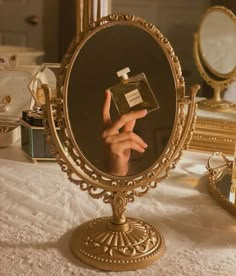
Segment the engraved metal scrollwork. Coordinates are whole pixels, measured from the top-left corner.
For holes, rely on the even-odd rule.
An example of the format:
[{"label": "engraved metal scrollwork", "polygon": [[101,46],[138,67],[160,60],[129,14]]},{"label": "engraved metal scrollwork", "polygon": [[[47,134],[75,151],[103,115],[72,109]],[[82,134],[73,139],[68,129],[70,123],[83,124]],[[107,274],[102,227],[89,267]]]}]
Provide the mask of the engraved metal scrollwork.
[{"label": "engraved metal scrollwork", "polygon": [[[48,139],[51,145],[59,164],[71,182],[79,186],[81,190],[87,191],[92,198],[101,199],[112,207],[112,216],[93,220],[80,225],[73,233],[71,241],[71,247],[74,254],[86,263],[101,269],[112,270],[132,270],[144,267],[154,262],[163,254],[165,245],[163,236],[155,227],[143,221],[125,216],[125,211],[128,203],[132,203],[136,198],[144,195],[150,190],[156,188],[159,183],[168,176],[169,170],[174,168],[181,155],[182,150],[187,148],[194,128],[195,120],[194,116],[196,107],[195,96],[199,86],[193,86],[190,97],[185,96],[185,85],[179,61],[169,42],[155,26],[138,17],[131,15],[114,14],[99,19],[91,24],[72,41],[67,52],[62,61],[57,84],[57,105],[51,96],[49,87],[44,85],[46,104],[44,111],[44,122]],[[66,104],[67,96],[68,73],[73,63],[78,46],[82,46],[94,35],[105,28],[111,27],[118,24],[125,26],[134,26],[146,32],[161,48],[170,65],[174,81],[176,96],[176,114],[172,132],[162,157],[155,162],[150,168],[136,175],[124,177],[116,177],[103,172],[91,164],[81,152],[73,137],[69,123]],[[60,126],[61,141],[54,125]],[[56,110],[56,123],[52,115],[53,105]]]}]

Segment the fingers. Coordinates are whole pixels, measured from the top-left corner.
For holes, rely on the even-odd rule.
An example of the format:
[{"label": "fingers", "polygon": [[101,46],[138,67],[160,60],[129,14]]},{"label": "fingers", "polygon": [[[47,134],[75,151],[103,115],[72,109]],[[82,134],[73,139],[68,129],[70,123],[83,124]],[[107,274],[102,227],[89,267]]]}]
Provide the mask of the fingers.
[{"label": "fingers", "polygon": [[123,126],[123,131],[126,132],[133,131],[133,130],[135,126],[136,120],[133,120],[133,121],[126,123],[124,127]]},{"label": "fingers", "polygon": [[127,124],[129,125],[125,127],[129,130],[127,131],[132,131],[134,127],[135,123],[136,120],[142,118],[146,116],[147,112],[146,108],[145,110],[135,111],[133,111],[123,115],[115,122],[108,128],[103,132],[103,138],[105,138],[107,136],[114,135],[118,133],[121,128]]},{"label": "fingers", "polygon": [[110,150],[112,154],[116,156],[120,156],[123,157],[124,153],[124,151],[129,150],[134,150],[138,152],[143,153],[145,150],[145,148],[144,148],[134,141],[135,140],[130,139],[128,140],[116,143],[110,145]]},{"label": "fingers", "polygon": [[144,149],[147,148],[147,144],[144,142],[142,138],[133,132],[124,132],[111,136],[107,136],[104,140],[105,144],[113,144],[123,142],[129,141],[133,141],[137,144]]},{"label": "fingers", "polygon": [[102,111],[102,115],[103,121],[105,126],[109,125],[111,122],[110,113],[111,97],[111,92],[108,90],[106,90],[105,93],[105,99]]}]

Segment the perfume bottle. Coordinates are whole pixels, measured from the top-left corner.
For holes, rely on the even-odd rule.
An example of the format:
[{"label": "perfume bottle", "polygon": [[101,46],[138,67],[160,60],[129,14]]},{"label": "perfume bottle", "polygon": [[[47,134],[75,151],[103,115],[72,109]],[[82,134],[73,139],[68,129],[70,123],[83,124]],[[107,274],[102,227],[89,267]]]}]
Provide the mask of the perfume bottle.
[{"label": "perfume bottle", "polygon": [[130,69],[127,67],[117,72],[117,75],[120,79],[120,83],[117,84],[109,88],[110,92],[111,92],[113,101],[120,115],[133,111],[141,110],[145,109],[149,112],[159,109],[159,105],[155,96],[152,90],[144,73],[139,74],[131,77],[128,76]]}]

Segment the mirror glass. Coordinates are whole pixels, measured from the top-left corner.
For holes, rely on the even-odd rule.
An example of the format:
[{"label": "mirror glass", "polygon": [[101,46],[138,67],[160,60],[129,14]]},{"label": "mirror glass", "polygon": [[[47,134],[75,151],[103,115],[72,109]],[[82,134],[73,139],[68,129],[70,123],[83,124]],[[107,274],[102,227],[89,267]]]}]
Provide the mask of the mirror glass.
[{"label": "mirror glass", "polygon": [[229,173],[224,173],[224,174],[217,182],[216,180],[215,186],[219,193],[223,195],[226,201],[230,202],[234,205],[236,206],[235,196],[235,192],[234,189],[231,188],[232,184],[231,183],[231,173],[227,172]]},{"label": "mirror glass", "polygon": [[218,151],[219,152],[213,152],[209,158],[207,162],[206,168],[208,169],[209,173],[208,180],[209,180],[208,184],[209,190],[213,197],[227,210],[235,215],[236,215],[236,157],[236,150],[234,153],[234,160],[229,159],[223,153]]},{"label": "mirror glass", "polygon": [[210,174],[209,179],[209,190],[214,198],[229,212],[234,215],[236,215],[236,184],[232,177],[233,171],[231,167],[225,167],[220,173],[216,171],[215,170],[215,174],[216,175]]},{"label": "mirror glass", "polygon": [[[129,77],[131,77],[144,72],[160,107],[159,109],[149,113],[143,118],[137,120],[133,132],[143,139],[148,146],[144,153],[139,153],[135,150],[131,151],[129,170],[128,175],[135,175],[140,173],[149,168],[158,160],[167,146],[170,139],[176,116],[176,110],[177,104],[175,79],[167,56],[154,37],[153,37],[145,30],[137,27],[131,24],[118,24],[118,23],[98,30],[90,34],[85,42],[77,48],[73,57],[68,83],[67,100],[68,115],[72,134],[77,145],[81,155],[93,166],[105,173],[109,173],[104,166],[105,160],[103,135],[104,125],[102,117],[102,112],[104,101],[105,90],[119,83],[120,81],[115,72],[127,67],[131,68],[130,69]],[[110,110],[112,122],[116,121],[119,116],[112,101]]]},{"label": "mirror glass", "polygon": [[210,70],[214,72],[212,73],[228,74],[233,71],[236,67],[236,23],[234,15],[229,10],[223,9],[213,9],[204,17],[200,27],[199,38],[200,48],[202,56]]}]

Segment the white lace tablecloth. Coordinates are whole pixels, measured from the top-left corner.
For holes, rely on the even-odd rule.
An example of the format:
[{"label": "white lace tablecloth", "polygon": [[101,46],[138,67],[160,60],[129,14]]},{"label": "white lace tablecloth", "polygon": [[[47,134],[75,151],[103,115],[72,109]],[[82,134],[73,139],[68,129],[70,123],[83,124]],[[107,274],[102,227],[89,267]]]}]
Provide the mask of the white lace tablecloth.
[{"label": "white lace tablecloth", "polygon": [[102,200],[95,200],[89,197],[87,193],[80,191],[78,187],[68,181],[66,174],[62,173],[57,163],[39,163],[33,164],[26,159],[22,161],[18,156],[13,154],[11,158],[0,149],[0,192],[0,276],[28,275],[39,276],[74,275],[82,276],[105,275],[128,275],[191,276],[198,275],[211,276],[236,275],[236,219],[219,206],[209,194],[207,188],[207,178],[205,166],[209,154],[185,152],[176,169],[170,172],[170,177],[162,183],[158,187],[128,206],[127,215],[142,219],[156,226],[164,235],[167,247],[165,254],[155,263],[146,268],[135,271],[119,272],[110,272],[100,271],[84,264],[74,257],[69,248],[69,241],[73,230],[78,224],[97,217],[111,215],[110,206],[103,204]]}]

